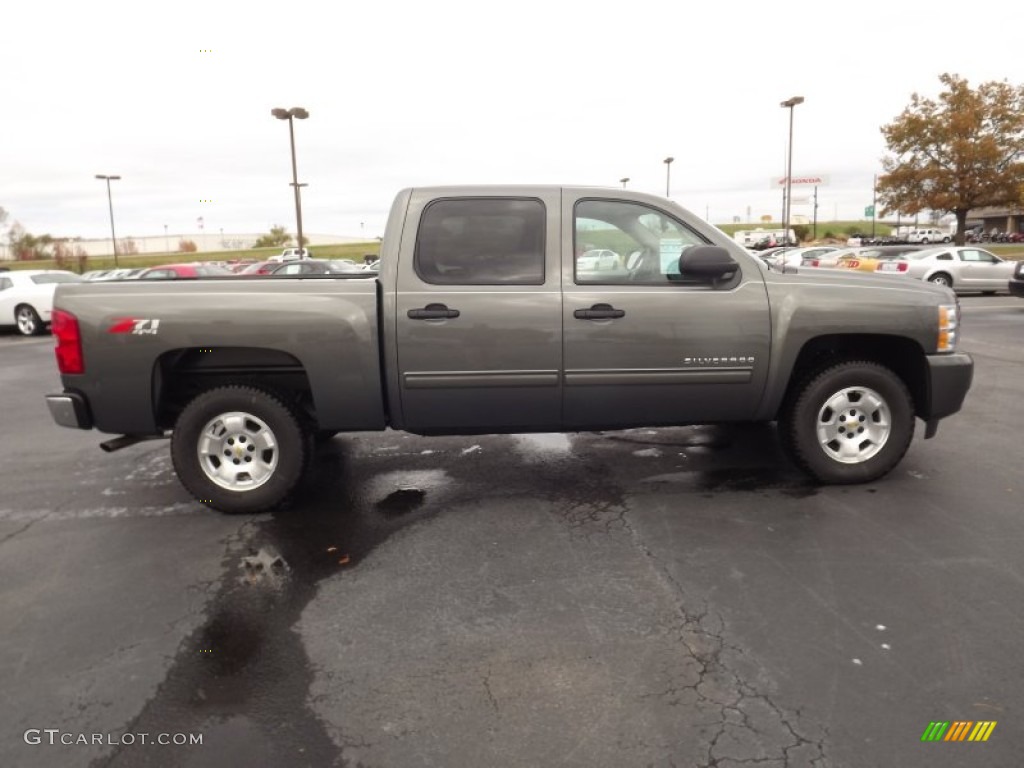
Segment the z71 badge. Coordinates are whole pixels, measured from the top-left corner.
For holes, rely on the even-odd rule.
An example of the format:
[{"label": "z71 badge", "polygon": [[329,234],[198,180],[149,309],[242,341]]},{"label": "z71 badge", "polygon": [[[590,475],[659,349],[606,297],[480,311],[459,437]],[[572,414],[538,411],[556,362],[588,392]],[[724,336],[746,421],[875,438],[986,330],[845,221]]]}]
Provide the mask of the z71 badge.
[{"label": "z71 badge", "polygon": [[160,320],[153,318],[116,318],[108,329],[108,333],[115,334],[156,335],[158,332]]}]

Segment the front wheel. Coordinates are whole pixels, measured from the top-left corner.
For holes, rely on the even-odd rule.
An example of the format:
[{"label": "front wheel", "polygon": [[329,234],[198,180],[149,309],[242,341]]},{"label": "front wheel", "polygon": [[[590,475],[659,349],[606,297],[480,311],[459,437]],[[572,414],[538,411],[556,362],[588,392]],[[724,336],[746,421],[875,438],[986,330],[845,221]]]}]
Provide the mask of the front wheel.
[{"label": "front wheel", "polygon": [[171,438],[171,453],[175,471],[183,485],[200,501],[224,512],[251,513],[267,510],[282,502],[298,482],[303,472],[309,451],[309,437],[296,413],[282,400],[269,392],[247,386],[227,386],[209,390],[197,396],[181,412]]},{"label": "front wheel", "polygon": [[15,312],[16,325],[19,332],[25,336],[32,336],[40,333],[43,329],[44,325],[40,317],[31,305],[20,305]]},{"label": "front wheel", "polygon": [[798,465],[820,482],[828,484],[845,484],[869,482],[884,476],[898,464],[906,452],[913,436],[914,410],[912,399],[902,380],[887,368],[873,362],[851,361],[829,367],[806,381],[780,419],[779,426],[784,447]]}]

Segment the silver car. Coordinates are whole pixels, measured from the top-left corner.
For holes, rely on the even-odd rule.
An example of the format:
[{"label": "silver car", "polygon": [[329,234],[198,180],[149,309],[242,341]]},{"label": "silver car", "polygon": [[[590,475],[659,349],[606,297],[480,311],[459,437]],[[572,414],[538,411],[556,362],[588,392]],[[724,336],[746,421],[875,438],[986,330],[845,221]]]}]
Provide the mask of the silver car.
[{"label": "silver car", "polygon": [[1006,291],[1016,263],[1002,259],[988,251],[973,246],[953,247],[930,248],[906,253],[894,259],[881,262],[876,268],[876,273],[906,276],[949,287],[958,293],[976,291],[987,293]]},{"label": "silver car", "polygon": [[775,251],[763,259],[770,265],[777,268],[792,267],[799,267],[803,265],[805,259],[811,261],[840,250],[835,246],[806,246],[785,248]]}]

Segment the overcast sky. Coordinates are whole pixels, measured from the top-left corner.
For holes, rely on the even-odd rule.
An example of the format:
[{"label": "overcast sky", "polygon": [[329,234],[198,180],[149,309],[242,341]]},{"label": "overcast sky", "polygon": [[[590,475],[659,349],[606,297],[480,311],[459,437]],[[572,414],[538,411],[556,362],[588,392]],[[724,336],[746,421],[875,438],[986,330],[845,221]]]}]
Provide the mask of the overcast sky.
[{"label": "overcast sky", "polygon": [[986,20],[1020,18],[1005,2],[920,3],[894,13],[894,2],[648,2],[610,3],[518,0],[514,3],[370,0],[363,2],[144,2],[17,1],[4,5],[3,19],[0,205],[35,235],[102,237],[109,233],[106,187],[94,174],[119,174],[112,195],[119,237],[195,233],[201,216],[208,232],[262,232],[277,222],[295,230],[287,124],[270,116],[271,107],[303,106],[311,117],[294,125],[306,232],[377,236],[395,193],[405,186],[460,183],[539,183],[617,186],[628,175],[630,188],[665,194],[665,157],[671,156],[671,198],[717,223],[781,214],[781,200],[770,181],[784,174],[789,112],[778,103],[797,94],[807,99],[794,113],[793,175],[824,174],[830,183],[819,189],[819,218],[857,218],[871,201],[871,184],[885,150],[879,127],[899,114],[915,91],[935,96],[941,72],[959,73],[974,85],[987,79],[1024,83],[1024,56],[1010,26],[1005,37]]}]

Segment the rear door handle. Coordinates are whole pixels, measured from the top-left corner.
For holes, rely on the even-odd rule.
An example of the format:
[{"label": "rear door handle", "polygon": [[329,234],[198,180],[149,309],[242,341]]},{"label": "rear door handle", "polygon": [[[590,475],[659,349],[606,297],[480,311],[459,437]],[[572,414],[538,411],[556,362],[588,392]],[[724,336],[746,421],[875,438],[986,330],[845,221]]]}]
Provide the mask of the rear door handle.
[{"label": "rear door handle", "polygon": [[574,318],[588,320],[621,318],[625,315],[625,311],[613,308],[611,304],[599,303],[594,305],[589,309],[579,309],[574,311]]},{"label": "rear door handle", "polygon": [[410,319],[422,320],[437,319],[448,319],[460,317],[460,311],[455,309],[450,309],[445,305],[441,303],[432,303],[421,309],[410,309],[407,314]]}]

